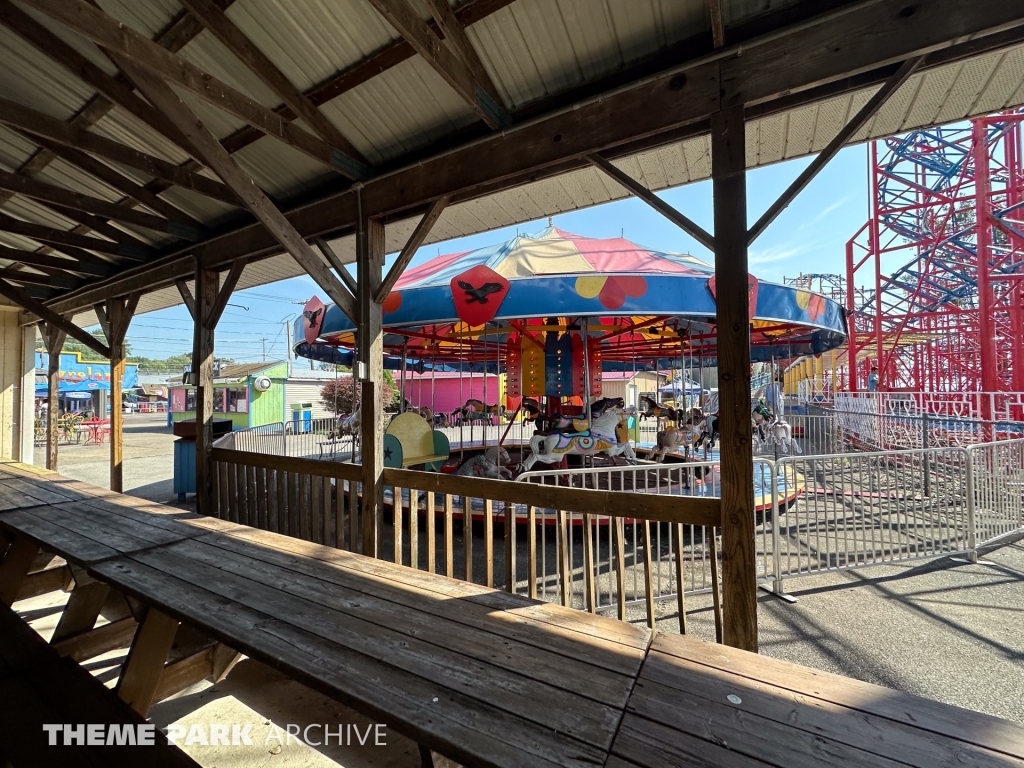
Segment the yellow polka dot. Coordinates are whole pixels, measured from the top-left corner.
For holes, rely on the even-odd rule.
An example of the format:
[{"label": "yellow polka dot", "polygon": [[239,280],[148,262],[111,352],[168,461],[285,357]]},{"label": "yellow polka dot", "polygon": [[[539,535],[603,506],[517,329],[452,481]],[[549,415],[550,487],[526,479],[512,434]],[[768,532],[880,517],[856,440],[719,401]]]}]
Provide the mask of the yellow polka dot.
[{"label": "yellow polka dot", "polygon": [[577,278],[575,285],[575,290],[581,297],[589,299],[597,297],[602,289],[607,279],[605,276],[582,276]]}]

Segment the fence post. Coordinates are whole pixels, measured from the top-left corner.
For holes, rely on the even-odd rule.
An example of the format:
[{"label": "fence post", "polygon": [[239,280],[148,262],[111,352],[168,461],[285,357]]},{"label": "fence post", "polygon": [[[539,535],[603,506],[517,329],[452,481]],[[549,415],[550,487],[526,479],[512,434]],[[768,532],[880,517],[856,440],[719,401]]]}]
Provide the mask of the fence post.
[{"label": "fence post", "polygon": [[778,462],[769,461],[771,476],[772,492],[772,524],[773,590],[776,595],[781,596],[785,594],[782,575],[781,562],[779,524],[779,506],[777,477],[779,469]]},{"label": "fence post", "polygon": [[925,497],[931,497],[931,463],[930,456],[928,452],[929,444],[929,423],[928,412],[924,411],[921,416],[922,426],[922,440],[924,475],[924,493]]},{"label": "fence post", "polygon": [[968,541],[968,560],[973,563],[978,562],[976,543],[975,512],[975,481],[974,458],[974,446],[968,446],[965,450],[967,461],[967,509]]}]

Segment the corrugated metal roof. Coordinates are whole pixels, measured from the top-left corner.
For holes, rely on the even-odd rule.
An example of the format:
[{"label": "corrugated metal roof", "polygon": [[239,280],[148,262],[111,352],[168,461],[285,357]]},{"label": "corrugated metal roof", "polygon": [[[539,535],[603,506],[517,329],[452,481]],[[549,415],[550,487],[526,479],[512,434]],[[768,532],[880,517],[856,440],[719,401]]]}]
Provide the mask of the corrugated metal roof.
[{"label": "corrugated metal roof", "polygon": [[[706,0],[517,0],[468,27],[468,34],[504,101],[514,109],[619,71],[677,43],[708,32]],[[376,53],[399,38],[395,30],[364,0],[235,0],[225,13],[299,89],[308,89]],[[374,165],[389,162],[462,130],[478,121],[474,113],[425,61],[415,55],[322,105],[321,110]],[[857,141],[1003,109],[1024,103],[1024,45],[914,75],[857,136]],[[449,207],[428,237],[429,244],[624,198],[626,192],[597,169],[586,168]],[[749,122],[747,130],[747,165],[758,167],[819,151],[873,92],[871,88]],[[87,104],[94,91],[0,24],[0,95],[65,121]],[[273,197],[283,200],[314,190],[334,172],[278,140],[263,137],[233,155],[245,171]],[[652,189],[661,190],[710,177],[710,142],[704,135],[618,161],[619,166]],[[272,109],[281,101],[210,33],[203,31],[182,48],[180,56]],[[122,109],[114,108],[90,130],[176,164],[189,159],[178,147]],[[103,11],[151,38],[167,30],[183,10],[176,0],[98,0]],[[107,200],[121,200],[121,193],[60,161],[42,173],[40,179]],[[161,196],[197,220],[214,224],[238,209],[174,186]],[[303,273],[288,255],[282,255],[247,265],[238,288],[252,287]],[[793,0],[721,0],[726,29],[790,4]],[[224,138],[242,127],[244,122],[173,86],[215,135]],[[25,9],[30,15],[111,75],[117,70],[94,44],[41,14]],[[69,230],[75,223],[37,203],[15,195],[2,210],[18,218]],[[14,171],[34,153],[34,144],[0,126],[0,168]],[[173,286],[142,297],[138,311],[151,311],[181,302]],[[415,220],[387,225],[387,250],[398,251],[415,225]],[[158,245],[170,239],[154,231],[117,225],[143,241]],[[0,243],[28,250],[40,246],[27,238],[0,234]],[[352,238],[341,238],[333,246],[345,262],[355,257]],[[141,185],[151,180],[137,170],[117,168]],[[422,17],[430,17],[424,1],[412,0]],[[76,319],[93,323],[91,311]]]}]

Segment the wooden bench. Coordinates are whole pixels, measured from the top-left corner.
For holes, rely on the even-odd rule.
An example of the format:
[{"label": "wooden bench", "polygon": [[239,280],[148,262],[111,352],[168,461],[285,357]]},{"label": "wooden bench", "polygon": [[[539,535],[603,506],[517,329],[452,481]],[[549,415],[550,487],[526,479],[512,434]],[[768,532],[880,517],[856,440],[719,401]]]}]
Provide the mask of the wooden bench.
[{"label": "wooden bench", "polygon": [[649,768],[686,765],[809,768],[832,765],[848,768],[934,768],[941,765],[969,765],[975,768],[1007,768],[1024,765],[1024,726],[905,693],[758,655],[677,635],[659,634],[652,643],[627,707],[606,768]]},{"label": "wooden bench", "polygon": [[389,424],[385,433],[383,446],[384,454],[384,466],[390,468],[406,468],[416,465],[425,465],[429,470],[438,471],[442,463],[448,460],[450,453],[450,445],[447,436],[442,432],[432,429],[431,425],[419,414],[408,412],[396,416]]},{"label": "wooden bench", "polygon": [[9,608],[0,606],[0,764],[21,768],[73,768],[77,766],[148,766],[184,768],[196,768],[198,764],[175,747],[168,744],[165,737],[154,729],[153,745],[115,746],[64,745],[63,734],[56,735],[56,745],[50,746],[43,724],[142,726],[146,721],[87,672],[71,660],[63,658]]}]

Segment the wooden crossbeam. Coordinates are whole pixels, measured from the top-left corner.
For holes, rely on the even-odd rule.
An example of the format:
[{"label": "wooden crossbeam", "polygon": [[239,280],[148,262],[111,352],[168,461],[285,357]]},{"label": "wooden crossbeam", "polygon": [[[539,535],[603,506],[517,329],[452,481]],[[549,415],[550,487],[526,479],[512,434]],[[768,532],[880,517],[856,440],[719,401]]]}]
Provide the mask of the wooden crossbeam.
[{"label": "wooden crossbeam", "polygon": [[352,293],[353,297],[358,296],[358,289],[356,280],[352,276],[336,253],[327,241],[320,237],[316,237],[312,240],[318,247],[331,267],[333,268],[349,291]]},{"label": "wooden crossbeam", "polygon": [[901,66],[864,105],[779,197],[748,231],[747,238],[748,245],[754,242],[763,232],[846,144],[877,112],[888,99],[893,94],[902,86],[921,65],[926,57],[922,56],[906,60]]},{"label": "wooden crossbeam", "polygon": [[205,161],[244,202],[247,208],[254,214],[281,245],[353,321],[357,315],[354,299],[331,273],[304,239],[299,236],[292,225],[244,172],[166,83],[128,63],[128,73],[151,103],[177,125],[203,155]]},{"label": "wooden crossbeam", "polygon": [[603,171],[635,196],[641,199],[653,208],[689,234],[710,250],[714,250],[714,237],[701,227],[613,164],[599,155],[593,154],[587,156],[588,161]]},{"label": "wooden crossbeam", "polygon": [[34,252],[0,246],[0,258],[34,267],[56,269],[83,274],[103,277],[111,275],[114,271],[113,265],[109,265],[92,261],[86,262],[42,254]]},{"label": "wooden crossbeam", "polygon": [[114,242],[28,222],[22,221],[0,213],[0,231],[23,235],[37,241],[59,246],[65,245],[133,259],[147,259],[156,256],[156,250],[151,248],[140,249],[125,238]]},{"label": "wooden crossbeam", "polygon": [[378,289],[374,298],[377,303],[382,303],[408,265],[443,212],[449,201],[450,197],[444,196],[433,202],[418,224]]},{"label": "wooden crossbeam", "polygon": [[133,92],[131,88],[116,77],[108,74],[93,62],[8,0],[0,0],[0,22],[27,41],[45,55],[94,88],[112,103],[122,108],[188,153],[190,149],[181,134],[168,125],[151,106]]},{"label": "wooden crossbeam", "polygon": [[[292,146],[332,169],[354,179],[365,179],[373,175],[373,170],[340,149],[283,120],[271,110],[123,24],[83,0],[27,0],[26,4],[44,13],[85,36],[111,53],[116,63],[125,71],[124,61],[129,61],[160,78],[166,78],[264,132]],[[138,86],[138,77],[126,72]],[[200,147],[196,150],[205,156]]]},{"label": "wooden crossbeam", "polygon": [[717,49],[723,47],[725,43],[725,36],[721,0],[707,0],[707,5],[709,13],[714,48]]},{"label": "wooden crossbeam", "polygon": [[172,220],[139,211],[33,179],[0,170],[0,189],[5,189],[35,199],[134,225],[169,234],[181,238],[195,241],[201,239],[205,231],[197,228],[186,222]]},{"label": "wooden crossbeam", "polygon": [[41,274],[37,272],[31,272],[21,269],[17,269],[9,268],[0,268],[0,278],[14,281],[18,283],[68,289],[73,289],[81,285],[82,281],[63,274]]},{"label": "wooden crossbeam", "polygon": [[231,296],[244,269],[245,261],[241,260],[233,262],[231,268],[219,288],[216,301],[202,320],[211,332],[216,326]]},{"label": "wooden crossbeam", "polygon": [[246,36],[221,10],[213,0],[183,0],[183,5],[223,44],[265,84],[322,139],[361,163],[369,165],[366,159],[325,115],[317,109],[262,51],[249,40]]},{"label": "wooden crossbeam", "polygon": [[186,281],[182,279],[177,279],[175,284],[188,311],[194,322],[196,318],[196,307],[195,300],[188,286]]},{"label": "wooden crossbeam", "polygon": [[238,205],[237,197],[232,194],[220,183],[170,163],[89,131],[78,125],[66,123],[7,99],[0,98],[0,123],[43,137],[64,145],[79,149],[141,171],[149,175],[229,204]]},{"label": "wooden crossbeam", "polygon": [[511,118],[503,106],[474,75],[469,66],[451,49],[445,46],[407,0],[369,0],[374,7],[437,73],[456,90],[490,128],[497,129],[511,124]]},{"label": "wooden crossbeam", "polygon": [[82,151],[53,142],[43,137],[27,135],[26,137],[34,141],[72,165],[77,167],[124,194],[130,199],[171,220],[186,223],[201,232],[205,228],[201,222],[159,197],[120,172]]},{"label": "wooden crossbeam", "polygon": [[[398,38],[374,53],[302,93],[315,106],[320,106],[351,90],[416,55],[415,51],[404,38]],[[511,4],[515,0],[469,0],[459,5],[455,13],[457,20],[465,27],[491,15]],[[231,153],[239,151],[264,135],[249,125],[226,137],[221,144]],[[295,120],[298,116],[286,105],[281,105],[274,111],[286,120]],[[444,35],[434,21],[431,29],[439,36]]]},{"label": "wooden crossbeam", "polygon": [[499,93],[472,44],[462,24],[457,17],[455,11],[447,0],[427,0],[427,6],[446,43],[470,70],[474,78],[498,105],[502,103]]},{"label": "wooden crossbeam", "polygon": [[28,296],[20,289],[7,281],[0,279],[0,294],[21,307],[52,327],[58,328],[82,343],[105,358],[110,358],[110,349],[91,334],[88,333],[63,316],[55,312],[40,302]]}]

